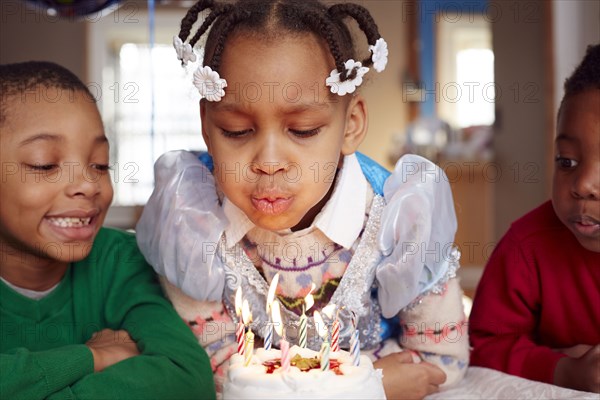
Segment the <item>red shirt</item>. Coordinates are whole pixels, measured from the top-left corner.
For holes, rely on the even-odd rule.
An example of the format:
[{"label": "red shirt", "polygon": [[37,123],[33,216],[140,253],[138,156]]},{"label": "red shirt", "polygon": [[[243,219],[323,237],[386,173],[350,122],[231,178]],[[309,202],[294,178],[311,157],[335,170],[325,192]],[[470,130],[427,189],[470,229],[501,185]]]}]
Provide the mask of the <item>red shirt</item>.
[{"label": "red shirt", "polygon": [[600,253],[590,251],[581,246],[573,234],[560,221],[553,210],[552,203],[548,201],[515,222],[499,243],[488,262],[477,290],[469,323],[471,343],[474,348],[471,355],[471,364],[495,369],[526,378],[553,384],[555,366],[559,359],[565,355],[552,350],[582,344],[595,345],[600,343]]}]

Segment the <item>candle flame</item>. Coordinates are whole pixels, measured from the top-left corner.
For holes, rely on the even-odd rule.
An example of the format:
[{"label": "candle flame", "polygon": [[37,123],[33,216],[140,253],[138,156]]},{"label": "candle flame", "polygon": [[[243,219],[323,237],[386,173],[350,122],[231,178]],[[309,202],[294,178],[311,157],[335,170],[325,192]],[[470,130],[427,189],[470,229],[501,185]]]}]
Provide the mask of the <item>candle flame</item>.
[{"label": "candle flame", "polygon": [[242,310],[242,289],[240,285],[236,291],[235,300],[235,311],[238,318],[241,316]]},{"label": "candle flame", "polygon": [[318,335],[325,340],[326,340],[327,336],[327,328],[319,312],[315,310],[314,315],[314,320]]},{"label": "candle flame", "polygon": [[313,282],[311,285],[311,289],[307,295],[304,300],[305,304],[305,308],[304,310],[305,312],[309,310],[314,304],[314,296],[313,298],[312,293],[316,288],[316,286]]},{"label": "candle flame", "polygon": [[283,337],[283,327],[279,301],[275,300],[272,304],[271,307],[271,311],[273,324],[275,329],[277,333],[280,337]]},{"label": "candle flame", "polygon": [[266,310],[267,314],[269,313],[271,305],[274,299],[276,290],[278,285],[279,277],[279,273],[277,273],[273,278],[269,287],[266,304]]},{"label": "candle flame", "polygon": [[334,303],[332,303],[322,309],[322,313],[328,317],[330,319],[332,319],[334,315],[334,313],[336,306]]},{"label": "candle flame", "polygon": [[249,325],[252,321],[252,315],[250,311],[249,304],[247,300],[243,300],[242,313],[242,318],[244,325]]}]

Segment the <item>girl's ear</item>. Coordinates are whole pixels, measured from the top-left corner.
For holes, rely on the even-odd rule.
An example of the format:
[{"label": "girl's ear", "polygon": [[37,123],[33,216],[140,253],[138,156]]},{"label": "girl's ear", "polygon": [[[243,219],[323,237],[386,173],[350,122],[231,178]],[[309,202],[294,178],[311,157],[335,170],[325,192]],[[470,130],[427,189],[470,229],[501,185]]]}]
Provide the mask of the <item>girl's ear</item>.
[{"label": "girl's ear", "polygon": [[201,100],[200,101],[199,103],[200,107],[200,112],[202,131],[202,135],[205,143],[207,147],[208,153],[212,155],[211,152],[211,148],[210,139],[208,134],[205,128],[205,120],[206,106],[206,102]]},{"label": "girl's ear", "polygon": [[365,101],[359,94],[351,98],[347,111],[346,118],[346,126],[344,134],[344,139],[342,147],[342,155],[349,155],[355,152],[366,136],[368,125],[368,121],[367,106]]}]

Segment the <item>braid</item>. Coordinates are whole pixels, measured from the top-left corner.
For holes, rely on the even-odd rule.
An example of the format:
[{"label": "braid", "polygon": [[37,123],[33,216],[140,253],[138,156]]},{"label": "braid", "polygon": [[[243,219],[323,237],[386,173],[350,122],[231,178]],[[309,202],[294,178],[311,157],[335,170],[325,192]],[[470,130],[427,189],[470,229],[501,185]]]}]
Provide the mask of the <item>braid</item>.
[{"label": "braid", "polygon": [[[330,7],[328,11],[329,15],[334,19],[343,20],[344,17],[349,16],[356,20],[360,28],[365,34],[369,45],[375,45],[376,41],[381,37],[376,23],[367,9],[357,4],[349,3],[337,4]],[[362,61],[362,65],[369,66],[373,64],[371,57],[369,56]]]},{"label": "braid", "polygon": [[[374,45],[380,36],[377,25],[367,9],[359,5],[350,3],[337,4],[328,8],[318,0],[238,0],[235,4],[225,3],[218,3],[214,0],[198,0],[189,10],[182,20],[179,37],[183,42],[187,39],[201,12],[207,9],[212,9],[188,43],[193,47],[201,37],[210,30],[207,38],[203,64],[215,70],[219,69],[223,52],[228,38],[234,32],[240,32],[270,36],[274,38],[279,35],[279,29],[293,33],[313,33],[325,40],[327,44],[342,82],[357,77],[358,68],[347,71],[344,63],[350,59],[355,59],[353,41],[349,29],[343,21],[346,16],[355,19],[370,45]],[[370,56],[360,63],[366,67],[374,64]]]},{"label": "braid", "polygon": [[335,25],[331,20],[316,12],[308,11],[303,16],[303,22],[317,30],[325,38],[327,42],[333,57],[334,58],[337,71],[340,72],[340,80],[344,81],[348,79],[355,79],[357,71],[354,68],[348,75],[348,73],[344,64],[346,62],[343,52],[340,48],[338,37],[335,33]]},{"label": "braid", "polygon": [[197,20],[200,13],[204,10],[210,8],[214,6],[214,0],[200,0],[190,8],[181,22],[181,26],[179,34],[179,38],[183,41],[185,41],[189,35],[192,27]]},{"label": "braid", "polygon": [[221,57],[225,46],[225,42],[229,34],[238,22],[243,20],[251,15],[251,13],[240,8],[233,8],[233,12],[229,14],[220,21],[218,38],[212,55],[212,58],[209,64],[213,70],[218,70],[221,62]]},{"label": "braid", "polygon": [[208,29],[211,25],[217,18],[223,14],[230,12],[234,9],[233,5],[228,4],[226,5],[220,5],[214,6],[213,11],[209,14],[190,41],[190,45],[193,47],[199,39]]}]

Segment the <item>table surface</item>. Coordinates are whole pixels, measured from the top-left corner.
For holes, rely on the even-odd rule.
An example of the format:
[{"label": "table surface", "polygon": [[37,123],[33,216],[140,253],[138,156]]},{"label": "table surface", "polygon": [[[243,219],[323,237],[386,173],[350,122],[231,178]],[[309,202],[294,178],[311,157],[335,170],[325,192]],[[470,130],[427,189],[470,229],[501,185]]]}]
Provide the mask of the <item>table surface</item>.
[{"label": "table surface", "polygon": [[508,400],[523,399],[579,399],[600,400],[600,394],[577,391],[521,378],[490,369],[477,367],[469,367],[466,375],[459,385],[452,387],[430,396],[426,397],[427,400],[449,400],[454,399],[458,400],[479,399],[504,399]]}]

